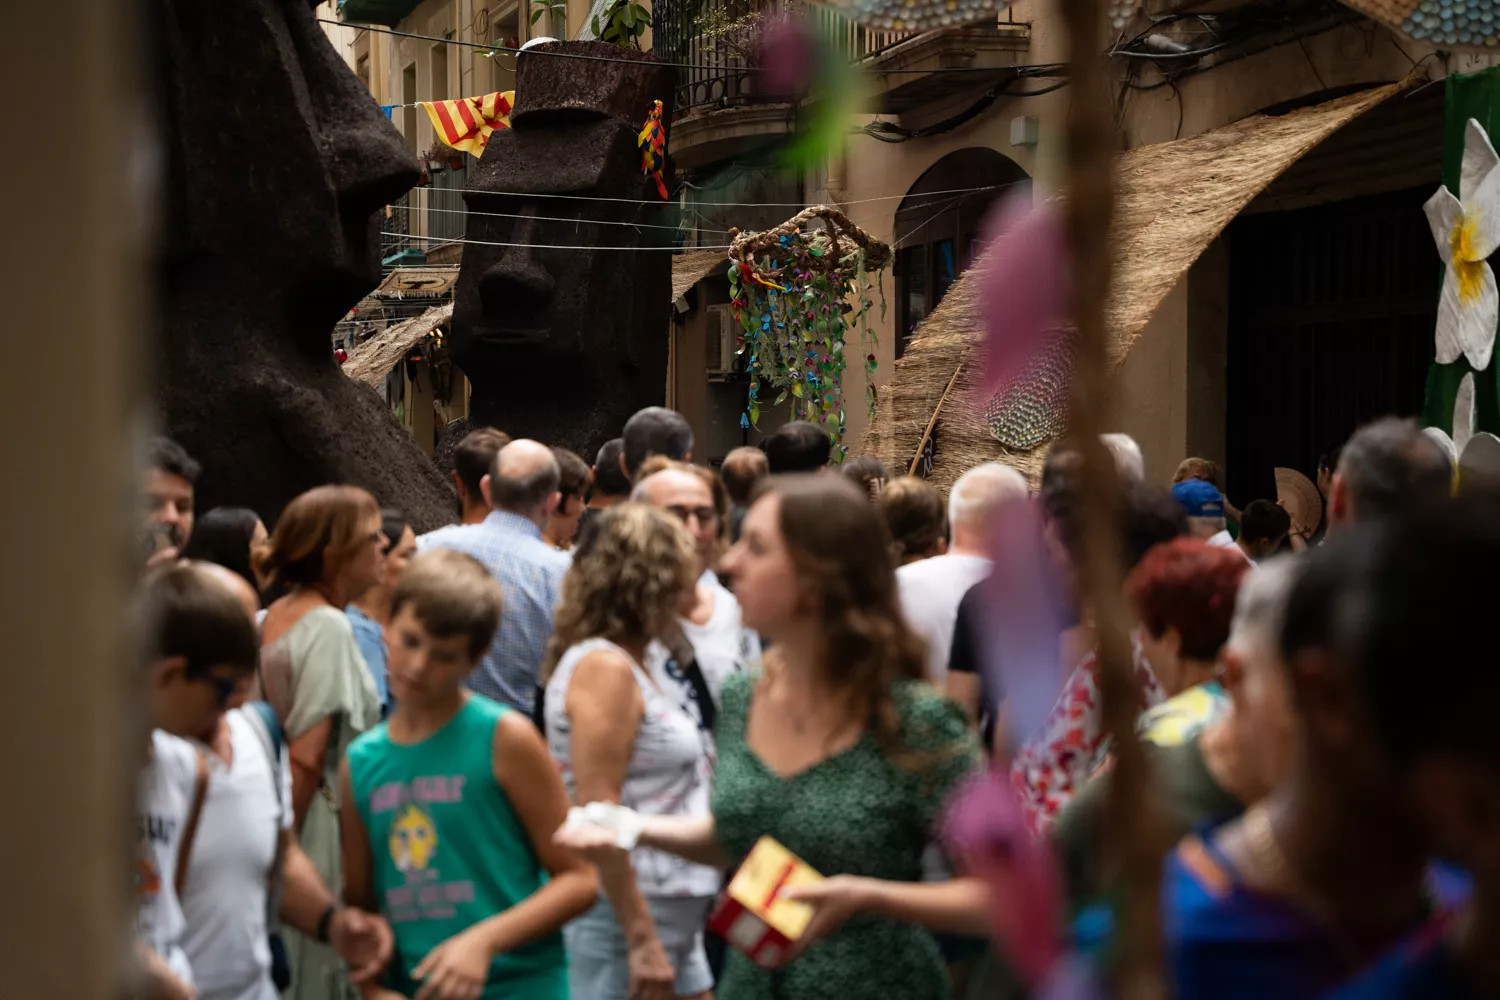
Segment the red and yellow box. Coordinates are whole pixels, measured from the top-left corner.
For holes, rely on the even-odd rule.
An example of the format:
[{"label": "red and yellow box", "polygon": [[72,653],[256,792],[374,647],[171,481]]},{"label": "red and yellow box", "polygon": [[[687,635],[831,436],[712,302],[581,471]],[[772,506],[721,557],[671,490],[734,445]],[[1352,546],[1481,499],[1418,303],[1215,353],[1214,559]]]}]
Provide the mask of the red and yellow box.
[{"label": "red and yellow box", "polygon": [[775,968],[781,965],[790,946],[804,931],[812,916],[812,908],[807,904],[782,898],[782,889],[822,882],[823,877],[772,837],[766,836],[757,842],[747,856],[710,917],[708,926],[763,968]]}]

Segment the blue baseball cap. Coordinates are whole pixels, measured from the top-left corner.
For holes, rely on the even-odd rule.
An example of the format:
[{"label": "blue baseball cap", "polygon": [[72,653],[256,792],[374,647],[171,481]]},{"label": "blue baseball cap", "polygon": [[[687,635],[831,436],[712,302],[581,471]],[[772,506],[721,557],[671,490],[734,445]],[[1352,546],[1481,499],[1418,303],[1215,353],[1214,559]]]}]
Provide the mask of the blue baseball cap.
[{"label": "blue baseball cap", "polygon": [[1203,480],[1189,479],[1175,485],[1172,489],[1172,496],[1184,509],[1189,517],[1217,518],[1225,516],[1225,505],[1223,496],[1213,484]]}]

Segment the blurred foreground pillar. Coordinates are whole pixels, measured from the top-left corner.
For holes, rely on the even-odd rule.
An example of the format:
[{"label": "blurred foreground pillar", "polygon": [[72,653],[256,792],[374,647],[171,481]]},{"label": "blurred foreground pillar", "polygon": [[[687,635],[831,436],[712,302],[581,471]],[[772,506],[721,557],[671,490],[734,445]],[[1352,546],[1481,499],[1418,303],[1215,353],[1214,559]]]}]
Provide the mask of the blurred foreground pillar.
[{"label": "blurred foreground pillar", "polygon": [[0,657],[0,796],[6,819],[0,826],[6,913],[0,947],[7,999],[118,1000],[129,934],[130,804],[139,740],[125,735],[137,703],[126,699],[127,659],[120,626],[132,572],[127,546],[131,428],[137,417],[146,293],[148,194],[155,173],[141,94],[133,4],[99,0],[16,0],[6,5],[6,29],[0,42],[0,82],[7,149],[0,166],[8,209],[3,241],[5,378],[0,397]]}]

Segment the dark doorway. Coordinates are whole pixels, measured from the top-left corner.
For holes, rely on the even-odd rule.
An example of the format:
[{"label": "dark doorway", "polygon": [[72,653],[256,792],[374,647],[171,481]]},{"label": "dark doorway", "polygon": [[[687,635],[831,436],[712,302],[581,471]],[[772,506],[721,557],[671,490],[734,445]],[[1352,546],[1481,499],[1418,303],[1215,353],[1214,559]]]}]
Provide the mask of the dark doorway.
[{"label": "dark doorway", "polygon": [[897,326],[894,355],[900,359],[917,325],[939,305],[949,288],[972,261],[980,228],[991,204],[1029,181],[1024,171],[1005,156],[987,147],[969,147],[947,154],[919,177],[898,207],[895,222],[895,269]]},{"label": "dark doorway", "polygon": [[1273,468],[1287,465],[1315,477],[1317,455],[1343,442],[1360,424],[1387,414],[1415,416],[1421,408],[1427,370],[1434,357],[1434,329],[1442,269],[1421,207],[1431,189],[1423,187],[1293,211],[1250,216],[1236,221],[1227,231],[1230,260],[1230,307],[1227,384],[1227,484],[1230,497],[1240,506],[1255,498],[1274,498]]}]

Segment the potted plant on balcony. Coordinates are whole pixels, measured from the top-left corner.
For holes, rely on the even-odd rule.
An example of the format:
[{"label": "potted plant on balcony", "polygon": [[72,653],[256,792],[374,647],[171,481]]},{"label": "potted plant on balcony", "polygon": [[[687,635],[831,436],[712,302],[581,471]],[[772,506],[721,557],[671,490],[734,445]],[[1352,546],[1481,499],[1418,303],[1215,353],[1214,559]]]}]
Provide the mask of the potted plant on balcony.
[{"label": "potted plant on balcony", "polygon": [[427,174],[433,174],[464,169],[466,153],[437,141],[434,146],[420,154],[419,161]]},{"label": "potted plant on balcony", "polygon": [[529,22],[532,26],[536,25],[541,18],[548,13],[552,14],[550,30],[556,35],[562,38],[567,38],[566,18],[567,8],[566,0],[530,0],[531,12]]},{"label": "potted plant on balcony", "polygon": [[640,39],[651,23],[650,11],[634,0],[608,0],[602,11],[594,16],[591,26],[596,37],[603,41],[640,49]]},{"label": "potted plant on balcony", "polygon": [[805,99],[815,80],[820,53],[817,47],[824,42],[813,31],[813,16],[804,0],[772,0],[739,13],[733,12],[738,8],[715,5],[703,11],[698,20],[698,33],[706,41],[711,61],[730,71],[738,71],[737,96],[754,101],[799,101]]}]

